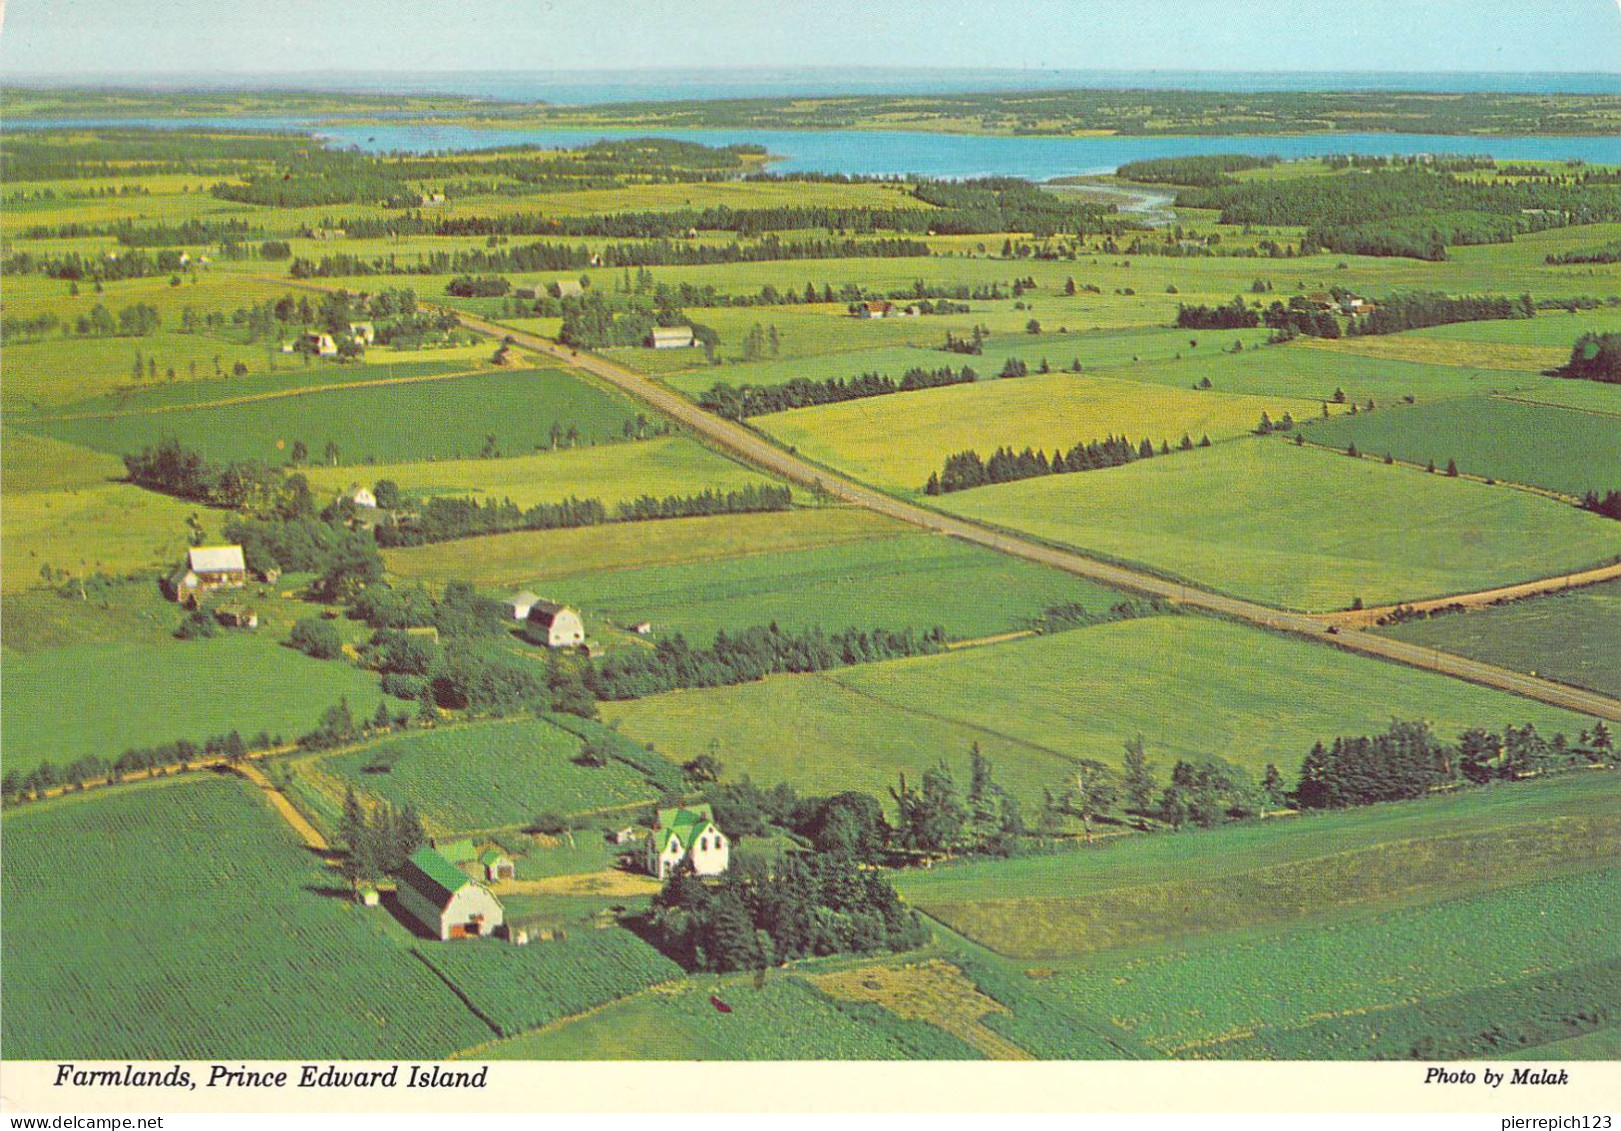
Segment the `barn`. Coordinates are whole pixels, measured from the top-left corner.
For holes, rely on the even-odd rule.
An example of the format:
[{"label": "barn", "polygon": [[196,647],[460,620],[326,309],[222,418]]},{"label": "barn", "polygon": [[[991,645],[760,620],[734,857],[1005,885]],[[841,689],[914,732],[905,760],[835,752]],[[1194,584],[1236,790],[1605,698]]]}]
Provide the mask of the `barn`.
[{"label": "barn", "polygon": [[397,893],[400,907],[429,934],[442,940],[492,935],[504,922],[504,911],[500,902],[487,888],[473,880],[433,848],[423,848],[414,853],[399,872]]},{"label": "barn", "polygon": [[694,807],[658,810],[656,823],[646,842],[646,866],[649,873],[662,880],[685,859],[690,859],[697,875],[712,875],[725,872],[729,865],[729,847],[727,839],[715,823],[711,807],[706,803]]},{"label": "barn", "polygon": [[561,604],[544,600],[536,600],[527,613],[525,635],[533,642],[554,648],[578,646],[584,643],[585,639],[582,620],[578,612]]},{"label": "barn", "polygon": [[512,610],[514,620],[522,621],[527,620],[531,610],[540,599],[537,595],[530,591],[524,590],[511,595],[508,602]]}]

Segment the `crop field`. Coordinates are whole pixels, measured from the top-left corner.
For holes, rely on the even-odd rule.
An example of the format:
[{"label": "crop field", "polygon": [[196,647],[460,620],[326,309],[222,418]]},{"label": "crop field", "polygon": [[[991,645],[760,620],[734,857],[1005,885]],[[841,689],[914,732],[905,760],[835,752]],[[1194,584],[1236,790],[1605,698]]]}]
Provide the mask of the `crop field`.
[{"label": "crop field", "polygon": [[[325,389],[306,395],[184,411],[47,422],[26,425],[49,436],[116,454],[134,452],[172,436],[211,459],[283,462],[295,442],[304,442],[312,460],[351,464],[478,456],[493,435],[497,453],[518,456],[551,447],[551,426],[576,427],[582,445],[623,439],[622,426],[636,415],[632,402],[552,367],[393,386]],[[336,458],[325,455],[328,443],[338,446]]]},{"label": "crop field", "polygon": [[[1107,1017],[1163,1053],[1189,1059],[1238,1058],[1310,1059],[1365,1055],[1372,1050],[1356,1047],[1370,1020],[1422,1004],[1431,1006],[1437,1041],[1451,1045],[1446,1055],[1474,1058],[1492,1052],[1493,1027],[1512,1049],[1519,1030],[1541,1033],[1549,1028],[1535,987],[1508,988],[1482,1026],[1479,1012],[1442,1008],[1444,999],[1503,985],[1505,972],[1520,972],[1522,980],[1567,972],[1583,983],[1587,1009],[1615,1010],[1616,978],[1582,969],[1617,957],[1615,933],[1593,909],[1612,905],[1621,894],[1621,872],[1613,869],[1556,879],[1383,914],[1366,920],[1271,934],[1244,932],[1219,937],[1194,950],[1099,960],[1045,982],[1051,993],[1078,1009]],[[1426,1054],[1422,1047],[1385,1052],[1405,1059]],[[1563,1000],[1547,1003],[1563,1012]]]},{"label": "crop field", "polygon": [[1390,636],[1609,694],[1621,698],[1621,659],[1615,642],[1621,638],[1621,582],[1607,582],[1566,592],[1458,614],[1451,614],[1376,630]]},{"label": "crop field", "polygon": [[1370,458],[1389,453],[1401,461],[1423,464],[1432,461],[1441,469],[1452,459],[1463,474],[1537,486],[1579,498],[1591,489],[1602,493],[1621,481],[1621,418],[1492,398],[1461,398],[1313,422],[1306,433],[1309,440],[1343,449],[1352,442]]},{"label": "crop field", "polygon": [[575,813],[652,800],[657,791],[639,774],[617,760],[597,769],[573,763],[582,746],[575,736],[543,720],[521,720],[479,724],[410,735],[325,760],[324,767],[354,785],[358,793],[398,805],[414,804],[428,823],[451,833],[490,829],[529,822],[542,812]]},{"label": "crop field", "polygon": [[628,930],[586,928],[569,933],[565,939],[536,942],[521,948],[496,939],[469,943],[419,942],[414,953],[448,983],[500,1036],[507,1037],[557,1021],[680,976],[682,968]]},{"label": "crop field", "polygon": [[636,442],[558,450],[499,459],[433,460],[410,463],[383,463],[360,470],[312,466],[304,472],[318,496],[346,490],[360,474],[368,483],[391,478],[407,493],[511,500],[520,507],[556,502],[568,497],[598,498],[608,507],[646,495],[696,494],[708,489],[724,491],[771,482],[767,477],[715,453],[684,436],[668,436]]},{"label": "crop field", "polygon": [[[1400,339],[1493,343],[1560,349],[1558,363],[1563,364],[1569,357],[1570,349],[1576,339],[1586,333],[1601,333],[1621,331],[1621,308],[1611,306],[1606,308],[1568,313],[1560,311],[1542,311],[1534,318],[1456,323],[1407,332],[1393,337]],[[1611,227],[1611,238],[1621,238],[1621,227]],[[1605,241],[1589,236],[1590,244],[1596,245]],[[1600,230],[1596,227],[1576,230],[1591,233]]]},{"label": "crop field", "polygon": [[1311,339],[1301,344],[1309,348],[1384,361],[1403,361],[1428,364],[1451,365],[1480,370],[1502,370],[1541,373],[1563,364],[1569,357],[1569,346],[1546,346],[1504,342],[1427,338],[1410,333],[1335,339]]},{"label": "crop field", "polygon": [[1345,609],[1358,597],[1370,605],[1471,591],[1607,561],[1621,553],[1621,530],[1610,520],[1507,487],[1492,486],[1314,449],[1299,449],[1276,438],[1247,440],[1102,471],[1052,476],[941,496],[941,509],[1201,582],[1211,588],[1276,606],[1308,610]]},{"label": "crop field", "polygon": [[1579,380],[1547,379],[1514,394],[1515,399],[1570,408],[1602,415],[1615,419],[1621,419],[1621,386]]},{"label": "crop field", "polygon": [[[873,1003],[842,1001],[819,990],[801,978],[772,971],[761,991],[742,979],[689,978],[674,986],[659,987],[589,1016],[478,1050],[478,1058],[537,1060],[814,1060],[979,1059],[980,1053],[964,1042],[921,1021],[907,1020]],[[723,1014],[709,999],[719,996],[732,1010]]]},{"label": "crop field", "polygon": [[[405,946],[385,913],[361,908],[345,897],[342,882],[305,851],[250,787],[233,779],[189,780],[55,801],[7,815],[3,830],[6,927],[3,938],[7,1001],[3,1034],[9,1059],[286,1059],[316,1057],[371,1059],[434,1057],[487,1038],[489,1031]],[[61,908],[66,902],[88,910],[64,931]]]},{"label": "crop field", "polygon": [[1496,828],[1473,834],[1417,839],[1236,872],[1212,880],[1204,875],[1148,886],[1122,887],[1080,896],[1058,894],[1060,887],[1032,896],[996,896],[965,902],[925,900],[919,907],[964,935],[1010,957],[1053,960],[1166,941],[1216,931],[1307,922],[1320,924],[1386,907],[1463,895],[1611,865],[1621,853],[1621,819],[1598,816]]},{"label": "crop field", "polygon": [[1243,627],[1189,615],[1133,620],[954,653],[841,669],[815,676],[782,676],[736,687],[678,692],[603,706],[605,719],[621,719],[624,733],[681,763],[717,744],[729,774],[749,774],[758,782],[791,781],[809,792],[860,789],[884,796],[901,770],[913,777],[945,756],[965,782],[968,746],[977,740],[996,766],[998,780],[1024,801],[1038,801],[1044,788],[1062,789],[1074,759],[1091,758],[1118,766],[1124,741],[1142,733],[1163,777],[1175,760],[1217,755],[1243,766],[1258,778],[1271,761],[1290,779],[1315,740],[1381,731],[1392,717],[1429,719],[1446,735],[1466,727],[1532,720],[1542,732],[1575,735],[1590,723],[1583,717],[1427,673],[1415,672]]},{"label": "crop field", "polygon": [[1169,389],[1086,375],[1054,374],[1017,379],[991,380],[789,411],[756,418],[754,424],[804,456],[861,480],[916,493],[949,455],[971,448],[987,458],[996,447],[1060,449],[1114,435],[1176,446],[1185,434],[1196,444],[1206,434],[1214,441],[1237,437],[1255,428],[1264,412],[1276,421],[1286,412],[1300,418],[1320,410],[1316,402]]},{"label": "crop field", "polygon": [[557,597],[627,627],[644,620],[652,623],[657,637],[680,631],[695,643],[708,644],[718,629],[730,631],[775,623],[787,630],[820,626],[832,632],[846,627],[929,628],[940,625],[952,639],[969,639],[1022,629],[1049,607],[1077,602],[1100,614],[1122,599],[1122,594],[1074,576],[927,533],[902,533],[886,538],[779,553],[754,553],[687,564],[611,570],[563,579],[551,587]]},{"label": "crop field", "polygon": [[[556,579],[590,576],[612,570],[693,565],[752,553],[767,554],[855,543],[893,535],[905,529],[898,524],[865,511],[832,507],[779,512],[609,524],[588,528],[512,533],[386,552],[388,570],[402,577],[436,583],[452,578],[467,578],[487,590],[510,589],[528,585],[540,594]],[[477,546],[476,560],[470,560],[469,546]],[[639,445],[619,449],[633,452]]]},{"label": "crop field", "polygon": [[[370,717],[381,698],[374,675],[344,663],[317,661],[262,637],[228,634],[209,640],[80,644],[29,653],[5,652],[5,695],[0,701],[5,768],[25,771],[43,759],[63,764],[88,754],[113,759],[126,749],[188,739],[195,742],[236,729],[247,739],[262,730],[291,739],[313,728],[320,713],[346,695],[357,716]],[[61,711],[64,688],[73,687],[73,710]]]}]

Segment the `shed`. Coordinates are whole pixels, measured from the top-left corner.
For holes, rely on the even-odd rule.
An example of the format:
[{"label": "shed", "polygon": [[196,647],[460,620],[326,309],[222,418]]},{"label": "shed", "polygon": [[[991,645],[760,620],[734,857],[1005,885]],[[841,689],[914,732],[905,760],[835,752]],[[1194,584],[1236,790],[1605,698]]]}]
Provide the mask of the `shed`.
[{"label": "shed", "polygon": [[641,621],[636,623],[632,626],[632,630],[635,634],[645,636],[651,634],[652,630],[652,626],[650,622],[646,621]]},{"label": "shed", "polygon": [[567,297],[578,297],[584,294],[584,287],[578,280],[566,279],[553,282],[549,288],[552,295],[560,299]]},{"label": "shed", "polygon": [[255,610],[237,603],[231,602],[219,606],[215,612],[216,620],[223,625],[230,627],[254,629],[258,627],[259,619]]},{"label": "shed", "polygon": [[891,316],[894,309],[894,304],[888,301],[869,301],[857,304],[855,311],[857,317],[865,319],[883,318]]},{"label": "shed", "polygon": [[512,858],[498,848],[491,847],[480,854],[478,860],[488,881],[509,880],[515,878],[515,864]]},{"label": "shed", "polygon": [[528,619],[531,610],[540,599],[537,595],[530,591],[524,590],[512,595],[509,599],[508,603],[512,609],[514,620],[523,621]]},{"label": "shed", "polygon": [[434,848],[422,848],[412,855],[399,871],[397,892],[401,908],[430,934],[442,940],[491,935],[504,923],[504,910],[500,902],[487,888],[471,879]]}]

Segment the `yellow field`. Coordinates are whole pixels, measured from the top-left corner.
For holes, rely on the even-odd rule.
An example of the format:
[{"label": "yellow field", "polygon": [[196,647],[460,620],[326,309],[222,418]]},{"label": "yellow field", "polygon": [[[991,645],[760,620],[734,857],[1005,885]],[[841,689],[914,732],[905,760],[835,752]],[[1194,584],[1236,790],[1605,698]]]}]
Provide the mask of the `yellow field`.
[{"label": "yellow field", "polygon": [[68,491],[103,485],[124,476],[125,470],[121,460],[114,456],[52,439],[5,428],[0,434],[0,488],[6,493]]},{"label": "yellow field", "polygon": [[581,529],[514,533],[478,538],[476,545],[458,540],[425,547],[386,551],[384,557],[390,571],[402,577],[440,583],[453,578],[466,578],[485,588],[508,588],[620,568],[639,568],[705,562],[723,557],[801,549],[862,541],[894,534],[899,525],[863,510],[823,509],[615,524]]},{"label": "yellow field", "polygon": [[986,1015],[1010,1013],[1006,1006],[984,994],[958,967],[937,958],[920,963],[868,966],[810,976],[809,981],[836,998],[876,1003],[905,1019],[924,1021],[956,1036],[992,1059],[1017,1060],[1032,1059],[1025,1050],[984,1025]]},{"label": "yellow field", "polygon": [[[5,537],[0,546],[0,586],[9,593],[39,583],[42,565],[77,574],[100,572],[115,574],[148,568],[167,572],[181,557],[188,543],[186,516],[199,513],[199,507],[124,484],[106,484],[63,491],[5,494]],[[202,512],[205,519],[216,522],[218,517]]]},{"label": "yellow field", "polygon": [[1304,338],[1299,340],[1306,347],[1358,355],[1371,358],[1483,369],[1540,372],[1562,365],[1570,356],[1570,348],[1548,347],[1531,345],[1423,338],[1403,334],[1336,339]]},{"label": "yellow field", "polygon": [[1135,443],[1146,437],[1158,447],[1163,439],[1175,447],[1185,433],[1196,443],[1207,433],[1214,442],[1254,429],[1264,411],[1277,421],[1285,411],[1301,418],[1321,413],[1320,403],[1300,399],[1221,394],[1084,375],[1058,373],[1009,380],[983,379],[973,384],[850,401],[755,418],[754,424],[804,455],[864,480],[903,490],[918,491],[949,455],[971,448],[988,457],[997,446],[1051,450],[1123,433]]}]

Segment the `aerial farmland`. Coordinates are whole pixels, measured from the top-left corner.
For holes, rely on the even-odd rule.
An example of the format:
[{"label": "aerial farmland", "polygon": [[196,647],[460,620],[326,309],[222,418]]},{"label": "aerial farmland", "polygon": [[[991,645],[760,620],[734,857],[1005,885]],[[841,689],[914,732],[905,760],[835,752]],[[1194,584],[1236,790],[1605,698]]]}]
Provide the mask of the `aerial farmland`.
[{"label": "aerial farmland", "polygon": [[[1560,96],[1562,130],[1512,93],[1424,115],[1428,130],[1460,134],[1454,156],[1408,140],[1289,150],[1339,107],[1263,94],[1233,123],[1192,92],[1152,96],[1189,151],[1117,159],[1106,174],[803,168],[749,129],[1046,140],[1153,130],[1095,92],[1016,97],[566,107],[435,96],[394,117],[361,96],[234,93],[127,102],[98,91],[7,91],[0,214],[4,282],[3,497],[4,1048],[7,1058],[662,1059],[1613,1059],[1621,1054],[1617,729],[1621,708],[1621,166],[1614,96]],[[1398,130],[1412,106],[1362,93],[1364,119]],[[1198,144],[1209,130],[1256,135],[1247,154]],[[1488,131],[1540,134],[1544,155],[1529,158]]]}]

